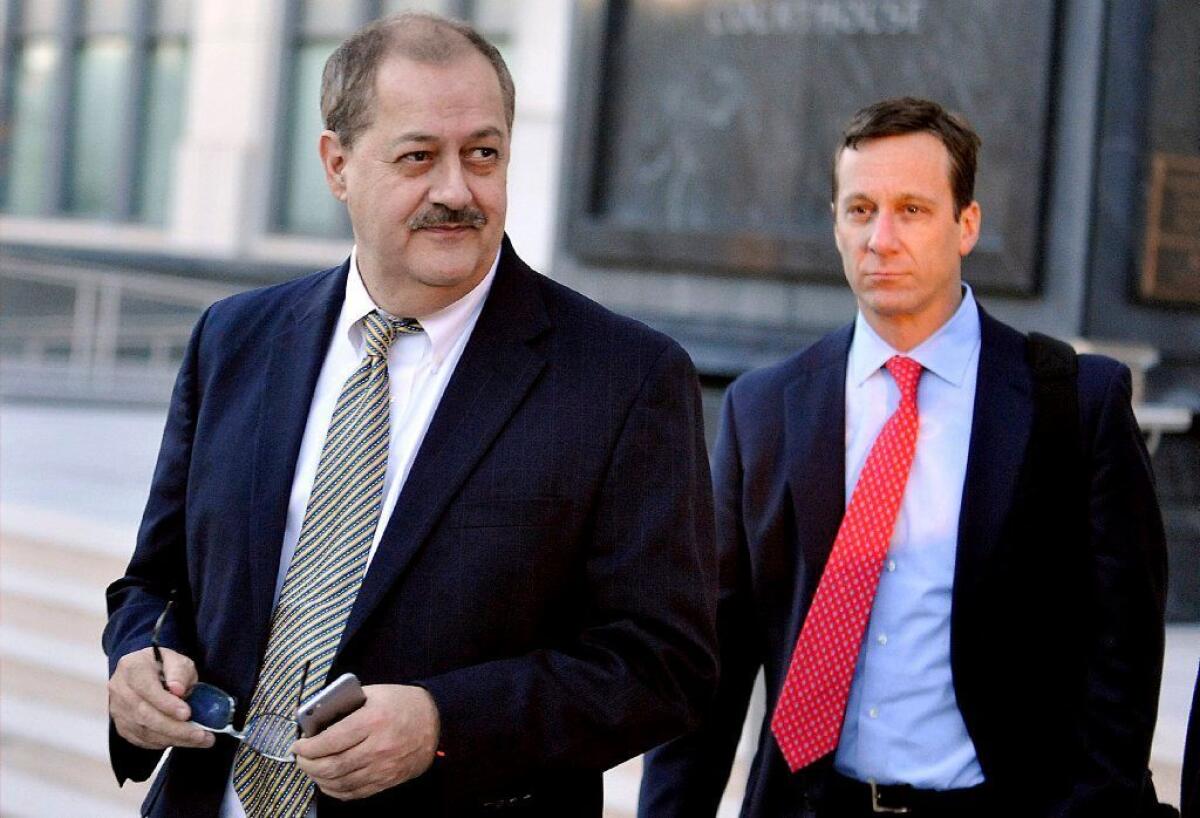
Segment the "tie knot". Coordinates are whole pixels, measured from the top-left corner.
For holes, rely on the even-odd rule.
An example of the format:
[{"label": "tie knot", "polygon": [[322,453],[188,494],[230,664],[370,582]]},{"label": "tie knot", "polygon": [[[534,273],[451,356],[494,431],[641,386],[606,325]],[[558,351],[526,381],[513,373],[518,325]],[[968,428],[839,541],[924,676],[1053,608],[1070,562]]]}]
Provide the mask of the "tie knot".
[{"label": "tie knot", "polygon": [[367,355],[385,355],[396,336],[403,334],[418,334],[424,330],[416,319],[409,318],[395,319],[385,316],[376,310],[369,313],[363,319],[363,335]]},{"label": "tie knot", "polygon": [[915,400],[920,375],[923,369],[922,365],[913,359],[903,356],[897,355],[890,358],[885,365],[900,389],[902,400]]}]

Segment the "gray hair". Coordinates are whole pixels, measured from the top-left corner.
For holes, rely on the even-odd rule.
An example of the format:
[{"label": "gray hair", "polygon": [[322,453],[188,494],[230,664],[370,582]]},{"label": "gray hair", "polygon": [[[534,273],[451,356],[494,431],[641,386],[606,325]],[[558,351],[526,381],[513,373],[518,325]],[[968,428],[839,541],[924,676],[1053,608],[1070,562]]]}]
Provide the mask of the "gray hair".
[{"label": "gray hair", "polygon": [[387,57],[398,56],[426,64],[443,65],[462,58],[473,50],[486,58],[495,71],[502,92],[506,124],[511,133],[515,108],[515,87],[510,73],[499,51],[469,24],[428,13],[406,12],[385,17],[369,24],[345,40],[328,59],[323,70],[321,89],[321,111],[326,129],[335,132],[344,147],[350,147],[357,135],[371,123],[371,112],[375,102],[375,80],[379,66]]}]

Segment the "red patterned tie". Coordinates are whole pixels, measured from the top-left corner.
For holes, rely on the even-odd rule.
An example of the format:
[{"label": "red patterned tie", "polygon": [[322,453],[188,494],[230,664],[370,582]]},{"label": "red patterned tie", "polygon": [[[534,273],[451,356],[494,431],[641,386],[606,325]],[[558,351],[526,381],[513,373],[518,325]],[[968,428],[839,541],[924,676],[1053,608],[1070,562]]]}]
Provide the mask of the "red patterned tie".
[{"label": "red patterned tie", "polygon": [[856,662],[912,463],[918,433],[917,388],[922,366],[910,358],[895,355],[884,364],[900,388],[900,405],[884,425],[867,456],[797,642],[770,727],[792,772],[832,752],[837,746]]}]

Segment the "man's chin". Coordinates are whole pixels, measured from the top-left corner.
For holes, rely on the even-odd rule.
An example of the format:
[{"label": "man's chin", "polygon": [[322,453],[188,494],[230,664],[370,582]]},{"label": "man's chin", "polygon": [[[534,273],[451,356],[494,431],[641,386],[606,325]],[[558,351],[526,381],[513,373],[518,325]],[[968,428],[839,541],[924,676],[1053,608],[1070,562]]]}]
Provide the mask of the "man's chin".
[{"label": "man's chin", "polygon": [[449,290],[462,289],[464,292],[474,287],[486,274],[488,268],[480,269],[474,262],[469,264],[441,265],[432,265],[425,268],[424,272],[418,275],[418,279],[426,286]]},{"label": "man's chin", "polygon": [[902,315],[910,313],[916,308],[916,300],[910,292],[885,288],[873,288],[858,298],[861,304],[872,312],[885,317]]}]

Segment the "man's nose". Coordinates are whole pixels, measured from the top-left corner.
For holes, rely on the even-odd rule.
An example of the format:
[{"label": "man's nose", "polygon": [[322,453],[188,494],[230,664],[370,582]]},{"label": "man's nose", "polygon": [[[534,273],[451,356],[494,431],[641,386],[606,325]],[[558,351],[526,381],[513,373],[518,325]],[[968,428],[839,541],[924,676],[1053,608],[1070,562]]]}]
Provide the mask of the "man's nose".
[{"label": "man's nose", "polygon": [[868,242],[868,249],[878,254],[885,254],[895,251],[899,245],[893,216],[882,209],[876,216]]},{"label": "man's nose", "polygon": [[466,177],[461,160],[457,157],[443,159],[436,168],[430,191],[430,198],[432,203],[442,205],[453,210],[459,210],[472,203],[472,194],[467,184]]}]

